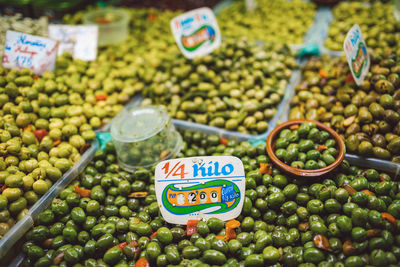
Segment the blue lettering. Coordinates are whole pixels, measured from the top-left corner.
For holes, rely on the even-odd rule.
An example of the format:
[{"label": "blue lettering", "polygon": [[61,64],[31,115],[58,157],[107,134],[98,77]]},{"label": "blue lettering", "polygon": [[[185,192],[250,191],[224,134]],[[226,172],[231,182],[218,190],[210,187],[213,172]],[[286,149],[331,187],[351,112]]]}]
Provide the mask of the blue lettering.
[{"label": "blue lettering", "polygon": [[204,162],[203,164],[199,166],[198,164],[195,164],[191,167],[193,167],[193,177],[197,177],[199,175],[199,171],[201,171],[201,175],[202,177],[206,176],[206,170],[204,166]]},{"label": "blue lettering", "polygon": [[46,46],[46,44],[41,42],[42,41],[36,40],[37,41],[32,41],[26,40],[26,35],[20,35],[20,37],[17,41],[17,44],[21,44],[35,46],[43,48],[47,47]]},{"label": "blue lettering", "polygon": [[215,175],[218,176],[221,174],[218,170],[219,170],[219,162],[215,162],[214,164],[215,170]]},{"label": "blue lettering", "polygon": [[[213,176],[212,166],[210,166],[207,168],[208,172],[207,175],[209,176]],[[211,161],[207,164],[211,164],[213,162]]]},{"label": "blue lettering", "polygon": [[[221,171],[223,175],[228,175],[232,173],[234,169],[234,168],[232,164],[228,164],[223,166]],[[228,167],[228,171],[227,169]]]},{"label": "blue lettering", "polygon": [[188,24],[194,21],[193,17],[191,17],[186,19],[182,21],[181,20],[181,25],[182,27],[186,25],[187,24]]}]

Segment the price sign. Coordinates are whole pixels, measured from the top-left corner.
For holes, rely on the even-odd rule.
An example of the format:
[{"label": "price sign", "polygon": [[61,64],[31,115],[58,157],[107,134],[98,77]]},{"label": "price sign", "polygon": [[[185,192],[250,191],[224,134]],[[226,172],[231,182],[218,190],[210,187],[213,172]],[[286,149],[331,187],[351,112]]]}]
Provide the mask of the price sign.
[{"label": "price sign", "polygon": [[186,224],[189,219],[208,219],[212,217],[216,217],[225,221],[235,218],[240,215],[243,205],[245,193],[245,176],[243,164],[239,158],[230,156],[212,156],[208,157],[197,157],[174,159],[161,162],[156,166],[155,175],[155,187],[157,200],[163,217],[168,223],[179,224]]},{"label": "price sign", "polygon": [[77,26],[71,25],[59,25],[53,24],[49,26],[49,37],[55,40],[59,41],[58,56],[66,52],[70,53],[75,59],[79,59],[87,61],[91,61],[96,59],[97,55],[98,25],[81,25]]},{"label": "price sign", "polygon": [[358,24],[355,24],[350,30],[347,35],[344,42],[344,49],[349,66],[354,79],[357,85],[360,85],[369,71],[370,63],[370,58],[367,49],[367,47]]},{"label": "price sign", "polygon": [[202,56],[210,53],[221,44],[221,37],[219,28],[214,14],[210,8],[200,8],[185,13],[172,19],[170,23],[171,29],[177,44],[184,56],[191,59],[195,57]]},{"label": "price sign", "polygon": [[42,37],[11,31],[7,31],[6,34],[5,48],[2,63],[3,67],[17,69],[28,68],[37,74],[41,75],[44,71],[52,71],[54,70],[57,53],[58,42]]}]

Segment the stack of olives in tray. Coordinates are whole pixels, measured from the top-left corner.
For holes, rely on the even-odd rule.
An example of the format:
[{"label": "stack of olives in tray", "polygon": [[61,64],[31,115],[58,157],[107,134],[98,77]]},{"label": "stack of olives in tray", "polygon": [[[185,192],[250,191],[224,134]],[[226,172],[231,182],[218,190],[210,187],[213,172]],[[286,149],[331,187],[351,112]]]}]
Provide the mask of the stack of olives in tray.
[{"label": "stack of olives in tray", "polygon": [[398,54],[390,51],[381,56],[371,55],[371,63],[370,72],[360,86],[356,85],[351,75],[345,58],[334,58],[324,57],[320,59],[314,58],[307,63],[303,71],[303,79],[296,88],[296,94],[291,102],[290,119],[305,118],[322,122],[332,128],[340,134],[345,143],[348,153],[354,153],[365,156],[400,162],[400,63]]},{"label": "stack of olives in tray", "polygon": [[[180,11],[161,10],[153,8],[125,8],[125,11],[129,12],[131,15],[129,30],[129,34],[127,38],[123,43],[113,46],[103,47],[99,49],[99,55],[105,52],[111,54],[119,54],[123,55],[130,54],[130,56],[134,55],[139,60],[149,65],[149,69],[142,68],[138,70],[145,75],[145,79],[150,81],[154,72],[150,67],[154,67],[160,65],[162,61],[178,51],[176,44],[170,29],[170,20],[181,13]],[[94,8],[89,6],[88,10],[81,10],[73,14],[66,14],[63,19],[65,23],[72,24],[81,24],[83,17],[87,11]]]},{"label": "stack of olives in tray", "polygon": [[127,56],[111,60],[104,54],[95,62],[86,62],[79,60],[73,60],[68,54],[58,58],[56,73],[46,72],[40,77],[33,74],[29,69],[15,70],[0,69],[0,189],[1,197],[0,220],[3,224],[0,228],[0,237],[4,235],[15,222],[20,219],[35,202],[74,164],[96,136],[94,130],[109,122],[111,118],[120,111],[134,93],[140,90],[142,85],[138,81],[136,75],[138,67],[135,61]]},{"label": "stack of olives in tray", "polygon": [[354,24],[358,24],[360,27],[368,48],[378,53],[383,51],[388,48],[400,48],[399,43],[400,39],[399,35],[400,31],[400,22],[396,20],[393,13],[394,7],[392,3],[382,3],[379,1],[369,4],[355,1],[353,2],[342,2],[333,8],[334,19],[331,23],[325,45],[328,49],[338,51],[343,51],[343,43],[347,33]]},{"label": "stack of olives in tray", "polygon": [[257,6],[253,12],[249,11],[246,12],[246,8],[245,1],[236,1],[228,7],[221,10],[218,16],[218,24],[221,30],[223,36],[233,37],[237,38],[245,36],[250,40],[264,41],[268,43],[301,44],[304,42],[303,38],[313,23],[316,7],[314,3],[297,0],[292,1],[278,0],[259,0],[255,1]]},{"label": "stack of olives in tray", "polygon": [[246,188],[243,209],[235,221],[226,222],[213,218],[188,226],[172,225],[165,222],[160,214],[156,200],[153,173],[142,168],[131,174],[122,171],[117,164],[113,144],[108,142],[104,151],[97,151],[93,161],[75,181],[65,189],[38,218],[32,230],[28,232],[22,250],[26,257],[22,266],[163,266],[265,266],[269,265],[284,266],[395,266],[400,260],[400,238],[399,233],[400,205],[399,182],[393,181],[390,176],[372,169],[365,170],[349,165],[345,160],[336,170],[320,180],[299,179],[283,174],[276,168],[263,168],[269,161],[263,145],[255,147],[246,142],[239,143],[233,140],[224,140],[214,136],[206,136],[200,133],[187,131],[182,134],[185,141],[185,147],[179,156],[216,155],[231,155],[239,157],[243,162],[246,174]]},{"label": "stack of olives in tray", "polygon": [[191,60],[187,59],[180,53],[172,54],[170,60],[165,60],[157,68],[152,80],[147,83],[143,93],[145,98],[142,105],[153,104],[164,105],[171,116],[180,119],[245,133],[255,134],[264,133],[268,128],[268,122],[275,114],[277,110],[277,105],[281,102],[293,70],[296,65],[295,60],[287,47],[280,44],[260,46],[245,39],[228,39],[223,40],[221,46],[208,55]]},{"label": "stack of olives in tray", "polygon": [[279,137],[276,141],[274,146],[275,150],[275,154],[277,158],[294,168],[311,170],[314,169],[320,169],[332,164],[335,160],[338,154],[336,147],[336,142],[327,131],[319,130],[313,122],[304,122],[296,129],[284,129],[279,133]]}]

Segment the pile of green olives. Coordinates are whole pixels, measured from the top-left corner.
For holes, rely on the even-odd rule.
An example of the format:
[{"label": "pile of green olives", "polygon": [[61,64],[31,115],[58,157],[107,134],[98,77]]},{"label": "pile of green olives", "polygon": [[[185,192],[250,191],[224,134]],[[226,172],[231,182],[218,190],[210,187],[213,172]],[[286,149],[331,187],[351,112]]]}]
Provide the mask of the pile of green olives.
[{"label": "pile of green olives", "polygon": [[399,49],[399,42],[400,22],[396,20],[393,13],[394,7],[393,3],[381,3],[381,1],[376,1],[370,4],[366,4],[358,1],[351,2],[343,1],[333,8],[334,19],[329,28],[328,37],[325,42],[325,46],[330,50],[343,51],[343,43],[347,33],[354,24],[358,24],[359,25],[368,48],[377,53],[381,53],[388,48]]},{"label": "pile of green olives", "polygon": [[303,44],[303,38],[310,27],[313,24],[316,7],[315,3],[296,0],[292,1],[278,0],[256,0],[257,7],[253,12],[249,11],[246,12],[246,6],[244,1],[236,1],[228,7],[221,10],[217,17],[219,26],[223,36],[239,38],[245,36],[250,40],[263,41],[269,43],[298,44]]},{"label": "pile of green olives", "polygon": [[74,60],[68,55],[63,55],[57,59],[57,68],[55,72],[45,72],[40,78],[27,69],[17,70],[8,70],[0,67],[0,183],[2,187],[1,194],[6,200],[6,205],[1,209],[0,222],[0,237],[4,235],[28,210],[62,175],[79,160],[80,156],[96,137],[94,130],[98,129],[109,122],[112,117],[118,113],[129,100],[132,95],[141,89],[141,84],[137,82],[135,74],[134,63],[128,57],[115,59],[110,62],[104,53],[96,62],[86,62],[79,60]]},{"label": "pile of green olives", "polygon": [[345,143],[347,152],[369,157],[373,157],[400,162],[400,94],[399,86],[400,82],[400,62],[397,52],[390,50],[381,55],[372,54],[370,71],[360,86],[356,85],[352,78],[345,58],[334,58],[324,57],[320,59],[314,58],[307,63],[303,71],[303,79],[296,88],[296,94],[291,102],[290,119],[305,118],[322,122],[332,128],[340,134]]},{"label": "pile of green olives", "polygon": [[204,124],[242,133],[257,134],[264,133],[268,128],[268,121],[276,114],[277,106],[281,101],[296,63],[294,58],[287,46],[278,44],[261,46],[243,39],[227,39],[223,40],[221,46],[210,54],[190,60],[185,58],[181,53],[177,53],[172,56],[172,60],[166,60],[156,69],[156,73],[151,81],[147,83],[143,91],[144,98],[143,105],[151,104],[164,105],[171,116],[178,119]]},{"label": "pile of green olives", "polygon": [[263,145],[253,146],[247,142],[238,143],[232,139],[222,143],[219,137],[185,130],[182,134],[185,145],[179,156],[184,157],[207,155],[229,155],[239,157],[243,163],[246,175],[246,189],[242,213],[236,218],[241,224],[236,230],[236,237],[228,240],[217,238],[225,235],[224,222],[216,218],[198,222],[195,233],[188,237],[185,226],[172,225],[165,222],[160,214],[155,194],[154,177],[151,170],[139,169],[132,174],[122,171],[116,163],[115,149],[112,143],[107,144],[105,150],[97,151],[92,162],[76,180],[64,190],[38,218],[32,230],[28,232],[22,250],[26,257],[22,266],[206,266],[264,266],[268,265],[283,266],[395,266],[400,259],[400,237],[398,228],[400,216],[400,184],[387,174],[371,169],[364,170],[350,165],[345,161],[332,173],[318,180],[309,180],[288,176],[273,167],[271,173],[261,173],[259,164],[270,164]]},{"label": "pile of green olives", "polygon": [[275,153],[276,157],[285,163],[295,168],[311,170],[314,169],[321,169],[335,162],[338,152],[336,148],[337,145],[335,140],[330,135],[327,131],[321,130],[318,129],[315,123],[311,122],[304,122],[296,129],[291,130],[289,129],[283,129],[279,134],[279,136],[274,145]]}]

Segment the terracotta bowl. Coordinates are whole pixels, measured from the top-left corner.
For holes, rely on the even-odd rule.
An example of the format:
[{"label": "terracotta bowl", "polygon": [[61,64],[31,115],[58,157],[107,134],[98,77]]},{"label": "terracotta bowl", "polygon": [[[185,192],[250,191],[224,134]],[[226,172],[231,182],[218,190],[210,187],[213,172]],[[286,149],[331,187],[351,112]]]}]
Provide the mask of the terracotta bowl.
[{"label": "terracotta bowl", "polygon": [[[300,119],[298,120],[291,120],[281,124],[274,129],[269,135],[266,142],[266,147],[267,153],[271,160],[275,164],[286,172],[299,176],[311,177],[315,177],[320,176],[329,172],[336,168],[343,160],[345,155],[345,147],[344,143],[338,134],[334,130],[323,124],[319,122],[311,120]],[[317,128],[321,130],[327,131],[336,142],[337,145],[338,155],[335,161],[331,164],[323,168],[310,170],[294,168],[286,164],[277,158],[274,151],[276,139],[279,137],[279,133],[283,130],[297,124],[299,125],[307,121],[312,122],[316,124]]]}]

